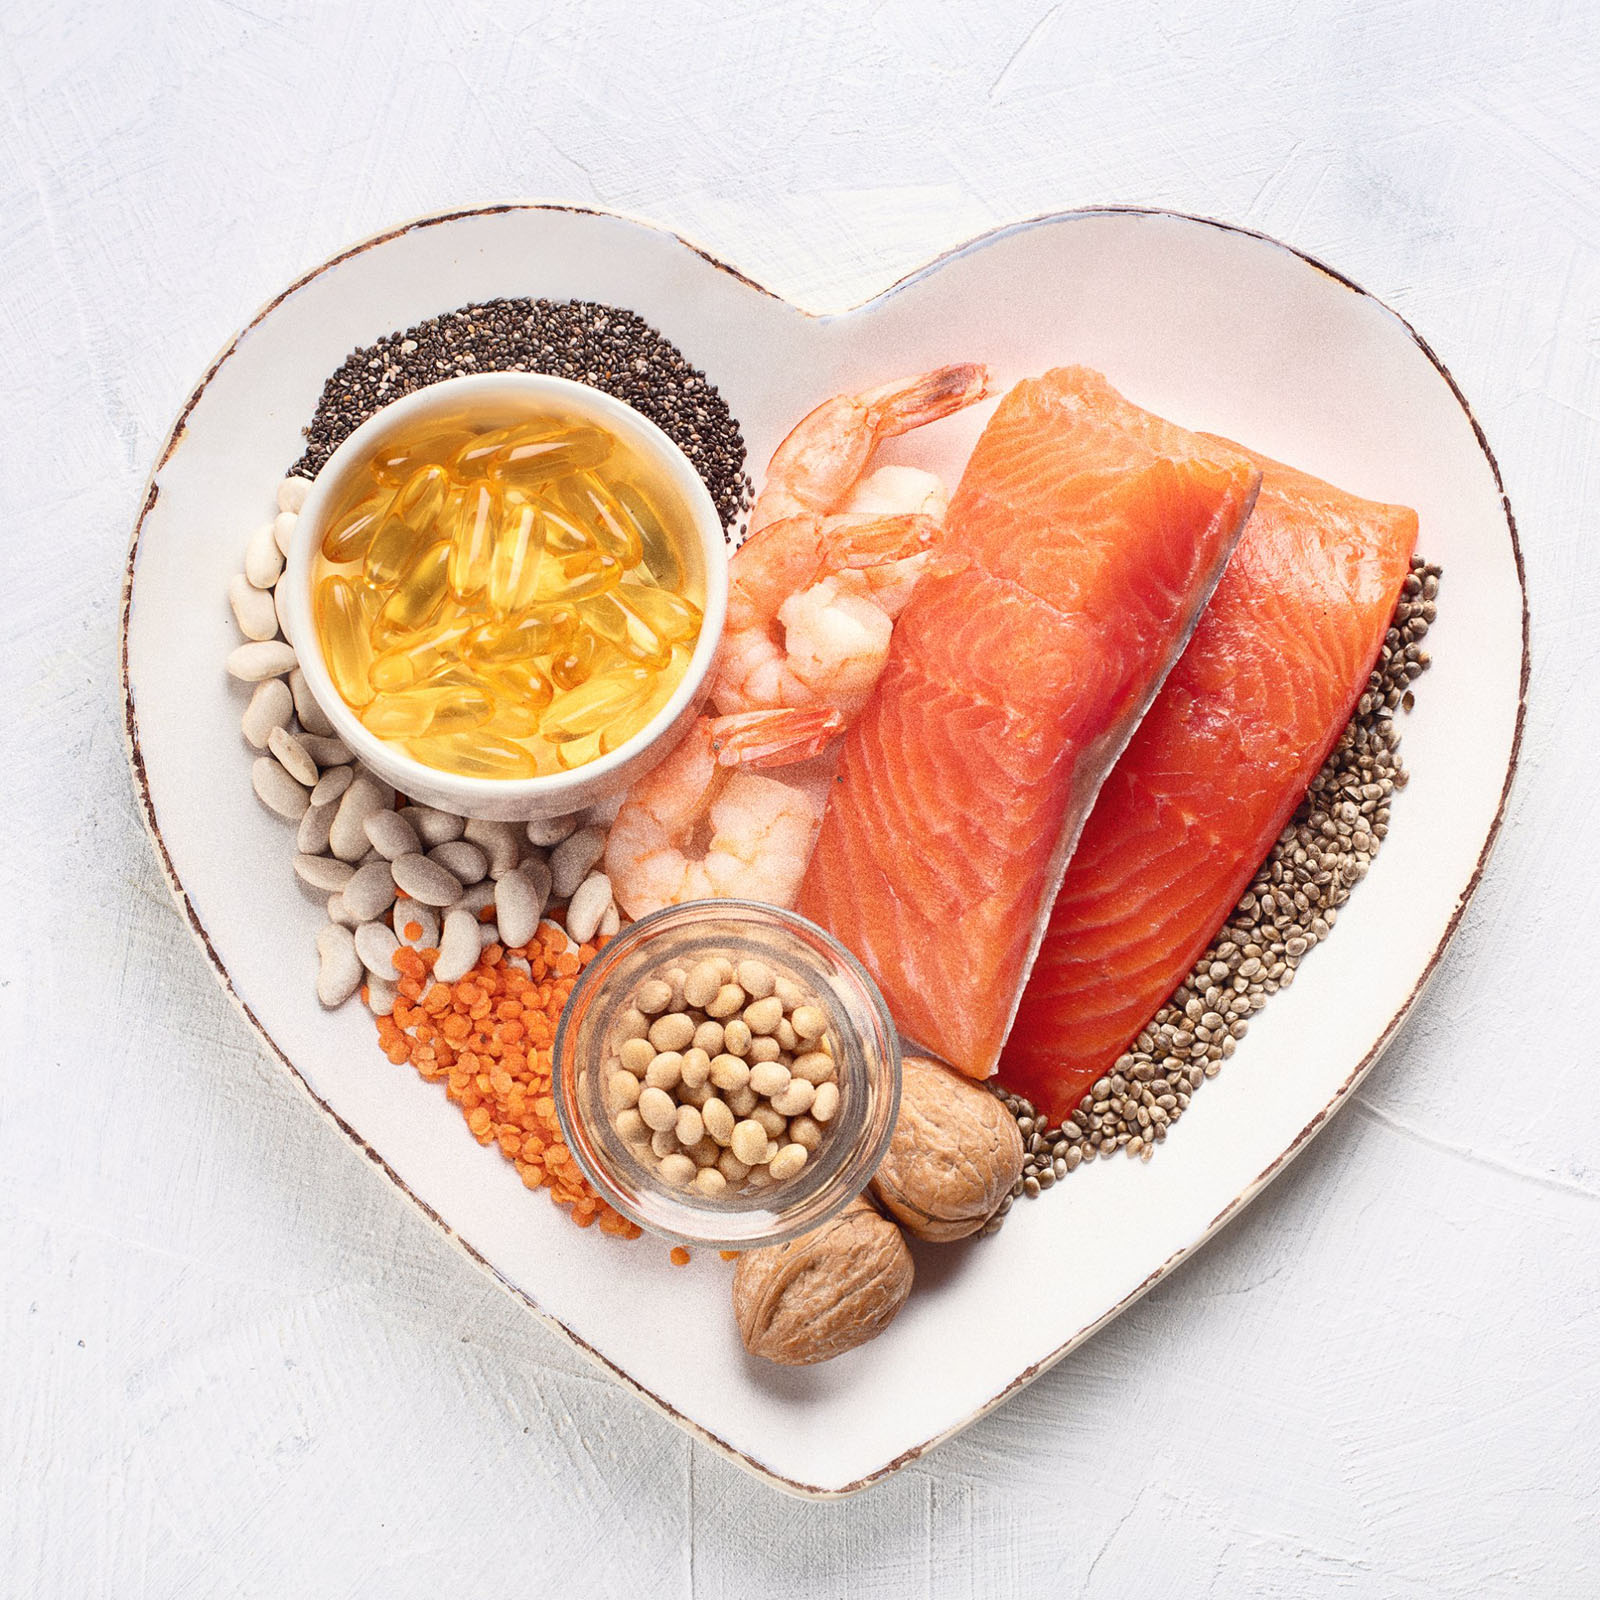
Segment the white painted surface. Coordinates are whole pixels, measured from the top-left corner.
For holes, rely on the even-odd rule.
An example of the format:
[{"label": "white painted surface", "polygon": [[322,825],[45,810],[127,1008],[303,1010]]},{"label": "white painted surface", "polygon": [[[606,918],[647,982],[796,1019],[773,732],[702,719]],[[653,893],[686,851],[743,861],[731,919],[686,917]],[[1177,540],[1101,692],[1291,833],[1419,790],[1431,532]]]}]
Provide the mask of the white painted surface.
[{"label": "white painted surface", "polygon": [[[1593,983],[1596,696],[1594,505],[1600,496],[1600,147],[1592,12],[1585,6],[1313,5],[847,6],[492,8],[415,0],[372,27],[366,7],[84,6],[0,14],[4,508],[5,743],[21,842],[5,869],[19,952],[0,981],[0,1571],[17,1594],[617,1592],[642,1595],[1120,1593],[1585,1595],[1600,1557],[1600,1117],[1581,1005]],[[1410,316],[1462,383],[1499,458],[1523,533],[1536,626],[1525,770],[1491,874],[1423,1010],[1341,1120],[1254,1210],[1114,1328],[976,1429],[862,1499],[829,1507],[783,1502],[617,1392],[459,1258],[322,1122],[238,1023],[180,927],[143,836],[122,767],[113,654],[124,538],[158,439],[210,356],[263,299],[337,247],[417,211],[517,194],[563,196],[650,213],[804,303],[849,304],[958,236],[1017,214],[1103,200],[1171,205],[1274,231],[1333,263]]]}]

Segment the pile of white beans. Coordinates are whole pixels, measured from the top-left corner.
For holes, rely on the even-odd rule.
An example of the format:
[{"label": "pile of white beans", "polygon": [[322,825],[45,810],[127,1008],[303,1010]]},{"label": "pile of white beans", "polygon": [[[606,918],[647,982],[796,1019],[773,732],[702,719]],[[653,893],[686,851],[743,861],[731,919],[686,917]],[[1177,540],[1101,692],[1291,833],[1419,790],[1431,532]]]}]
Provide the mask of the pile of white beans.
[{"label": "pile of white beans", "polygon": [[318,997],[326,1007],[340,1006],[365,984],[367,1004],[377,1016],[392,1011],[398,976],[392,960],[401,945],[439,950],[434,977],[454,983],[471,971],[488,943],[520,948],[533,938],[549,903],[566,900],[563,932],[574,946],[618,931],[620,919],[608,877],[598,869],[613,808],[520,824],[470,819],[419,804],[396,804],[404,798],[355,760],[312,697],[283,624],[277,589],[295,522],[311,484],[291,476],[277,486],[277,516],[254,532],[246,547],[242,572],[230,581],[227,599],[244,640],[227,658],[228,674],[252,689],[240,721],[243,737],[258,754],[250,773],[255,795],[268,810],[296,827],[294,869],[303,887],[325,905],[328,920],[316,936]]}]

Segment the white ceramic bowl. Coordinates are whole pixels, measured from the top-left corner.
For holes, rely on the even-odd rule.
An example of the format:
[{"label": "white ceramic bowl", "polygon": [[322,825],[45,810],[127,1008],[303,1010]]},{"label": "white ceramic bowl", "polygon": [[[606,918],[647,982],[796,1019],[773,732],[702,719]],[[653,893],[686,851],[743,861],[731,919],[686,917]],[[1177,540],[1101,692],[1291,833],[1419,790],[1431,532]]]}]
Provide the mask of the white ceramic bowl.
[{"label": "white ceramic bowl", "polygon": [[[309,688],[340,737],[366,766],[411,799],[466,816],[511,821],[570,813],[614,797],[670,751],[699,711],[725,619],[728,589],[727,554],[722,525],[706,487],[687,457],[660,428],[628,405],[596,389],[561,378],[523,373],[492,373],[445,380],[394,401],[363,423],[338,447],[318,475],[300,513],[287,557],[285,616]],[[425,765],[368,731],[335,688],[320,649],[311,600],[315,560],[331,509],[339,504],[349,478],[365,467],[375,447],[399,425],[476,410],[488,412],[552,409],[607,429],[656,467],[668,494],[678,501],[662,510],[689,523],[700,543],[705,570],[705,604],[700,634],[683,680],[657,716],[617,750],[572,771],[527,779],[489,779],[458,775]]]}]

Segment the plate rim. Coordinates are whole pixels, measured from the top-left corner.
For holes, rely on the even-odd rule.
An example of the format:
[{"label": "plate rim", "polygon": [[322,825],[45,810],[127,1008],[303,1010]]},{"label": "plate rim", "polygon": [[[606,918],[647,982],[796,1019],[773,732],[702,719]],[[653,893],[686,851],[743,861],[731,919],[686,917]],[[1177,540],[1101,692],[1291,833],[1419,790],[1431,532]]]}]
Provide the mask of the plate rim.
[{"label": "plate rim", "polygon": [[[1517,525],[1496,457],[1469,402],[1447,366],[1406,317],[1354,280],[1311,254],[1262,231],[1218,218],[1161,207],[1111,203],[1034,213],[970,235],[908,270],[882,289],[838,311],[818,311],[782,296],[676,230],[626,211],[553,200],[517,200],[422,213],[351,244],[300,275],[266,302],[225,343],[184,401],[147,475],[124,566],[118,633],[118,665],[123,745],[139,809],[170,894],[220,986],[246,1023],[314,1104],[453,1244],[544,1324],[666,1418],[746,1471],[791,1495],[818,1500],[845,1499],[884,1480],[999,1407],[1122,1314],[1247,1207],[1339,1112],[1387,1047],[1432,979],[1482,879],[1501,832],[1521,757],[1531,668],[1530,623],[1525,565]],[[188,419],[209,385],[251,331],[298,291],[346,261],[416,230],[476,218],[525,211],[559,212],[621,221],[673,239],[719,272],[815,321],[841,319],[896,296],[953,260],[1025,231],[1090,218],[1119,215],[1168,219],[1252,239],[1290,254],[1391,317],[1443,379],[1466,419],[1491,473],[1511,543],[1520,600],[1521,662],[1513,735],[1496,809],[1468,879],[1425,965],[1377,1039],[1330,1098],[1285,1148],[1203,1227],[1097,1319],[1021,1372],[973,1412],[846,1485],[808,1484],[775,1471],[677,1409],[607,1357],[508,1278],[404,1181],[379,1152],[318,1094],[244,1001],[178,876],[156,816],[140,742],[129,668],[129,628],[135,570],[145,522],[159,499],[158,477],[187,431]]]}]

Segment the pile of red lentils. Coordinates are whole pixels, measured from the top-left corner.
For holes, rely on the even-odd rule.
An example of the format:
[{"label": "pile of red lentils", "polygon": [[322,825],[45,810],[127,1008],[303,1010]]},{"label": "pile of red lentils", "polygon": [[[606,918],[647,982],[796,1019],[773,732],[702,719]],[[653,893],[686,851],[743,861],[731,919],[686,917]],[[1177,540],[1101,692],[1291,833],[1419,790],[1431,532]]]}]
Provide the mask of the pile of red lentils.
[{"label": "pile of red lentils", "polygon": [[558,1018],[579,974],[606,941],[601,938],[574,951],[562,930],[546,921],[527,945],[509,950],[494,942],[485,948],[476,967],[452,985],[432,978],[437,950],[402,947],[393,958],[400,977],[392,1015],[376,1019],[380,1044],[392,1064],[410,1063],[425,1079],[443,1083],[481,1145],[497,1145],[531,1191],[544,1187],[580,1227],[598,1223],[603,1233],[626,1238],[638,1237],[640,1229],[604,1202],[588,1185],[560,1134],[552,1088],[553,1045]]}]

